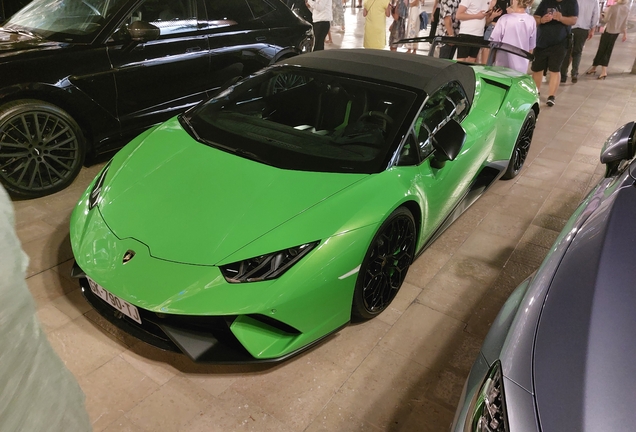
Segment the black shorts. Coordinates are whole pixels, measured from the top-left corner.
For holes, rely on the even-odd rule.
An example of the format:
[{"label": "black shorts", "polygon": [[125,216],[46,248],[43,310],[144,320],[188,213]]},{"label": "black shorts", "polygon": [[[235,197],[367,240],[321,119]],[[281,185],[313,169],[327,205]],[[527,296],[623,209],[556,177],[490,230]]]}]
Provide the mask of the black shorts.
[{"label": "black shorts", "polygon": [[565,57],[567,49],[566,41],[565,39],[562,43],[545,48],[535,48],[534,53],[534,59],[531,66],[532,72],[537,72],[545,70],[547,65],[547,67],[550,72],[560,72],[562,63]]},{"label": "black shorts", "polygon": [[[477,58],[479,51],[482,47],[470,47],[462,46],[458,45],[457,50],[457,59],[470,57],[473,58]],[[479,36],[464,34],[459,33],[458,38],[463,41],[470,42],[483,43],[483,36]]]}]

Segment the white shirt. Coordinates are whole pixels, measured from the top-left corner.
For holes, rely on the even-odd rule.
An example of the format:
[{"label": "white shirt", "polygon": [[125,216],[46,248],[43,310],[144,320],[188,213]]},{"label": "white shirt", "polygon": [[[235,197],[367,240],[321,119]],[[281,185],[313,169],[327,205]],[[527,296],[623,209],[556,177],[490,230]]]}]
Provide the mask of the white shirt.
[{"label": "white shirt", "polygon": [[[483,36],[486,23],[486,18],[481,19],[473,19],[460,21],[460,25],[459,34],[463,34],[479,36]],[[465,13],[474,15],[481,11],[488,11],[490,0],[461,0],[459,7],[464,6],[467,8]]]},{"label": "white shirt", "polygon": [[312,18],[313,22],[319,22],[326,21],[331,22],[333,19],[332,0],[307,0],[308,5],[312,12]]}]

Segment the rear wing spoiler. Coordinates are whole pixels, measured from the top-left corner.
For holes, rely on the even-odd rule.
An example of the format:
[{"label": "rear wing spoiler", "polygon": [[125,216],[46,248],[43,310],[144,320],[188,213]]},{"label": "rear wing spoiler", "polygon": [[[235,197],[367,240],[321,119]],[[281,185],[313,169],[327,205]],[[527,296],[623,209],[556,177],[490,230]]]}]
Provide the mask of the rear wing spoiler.
[{"label": "rear wing spoiler", "polygon": [[534,58],[533,54],[517,47],[503,42],[495,42],[483,40],[478,42],[461,40],[461,38],[444,36],[437,36],[433,37],[423,37],[402,39],[394,43],[394,45],[398,44],[411,43],[427,42],[431,44],[428,56],[434,56],[435,50],[438,45],[443,45],[447,44],[451,45],[472,47],[489,48],[490,50],[486,65],[493,65],[497,52],[502,51],[510,53],[532,61]]}]

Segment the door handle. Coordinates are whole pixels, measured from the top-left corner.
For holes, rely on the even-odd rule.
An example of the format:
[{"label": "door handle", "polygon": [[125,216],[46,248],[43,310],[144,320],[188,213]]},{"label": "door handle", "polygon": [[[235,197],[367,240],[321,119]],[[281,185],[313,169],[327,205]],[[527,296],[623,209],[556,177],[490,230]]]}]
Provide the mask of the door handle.
[{"label": "door handle", "polygon": [[256,39],[257,42],[263,42],[267,40],[266,36],[257,36]]},{"label": "door handle", "polygon": [[193,47],[186,49],[186,53],[191,53],[198,52],[202,50],[202,48],[198,46],[194,47]]}]

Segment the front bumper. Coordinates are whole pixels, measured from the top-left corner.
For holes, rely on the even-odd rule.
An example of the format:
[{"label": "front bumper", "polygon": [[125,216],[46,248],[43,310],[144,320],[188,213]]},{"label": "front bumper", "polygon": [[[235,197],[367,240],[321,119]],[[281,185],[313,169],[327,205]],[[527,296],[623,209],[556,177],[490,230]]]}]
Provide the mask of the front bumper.
[{"label": "front bumper", "polygon": [[92,292],[87,279],[76,262],[72,273],[78,277],[82,292],[85,298],[104,318],[117,327],[140,340],[161,349],[185,354],[195,362],[223,364],[267,363],[283,361],[311,348],[347,325],[347,323],[324,336],[298,349],[276,358],[255,358],[250,354],[232,332],[232,324],[249,322],[267,332],[276,333],[281,337],[293,338],[301,334],[296,330],[269,317],[256,315],[196,316],[157,313],[137,307],[142,323],[141,325],[121,313]]}]

